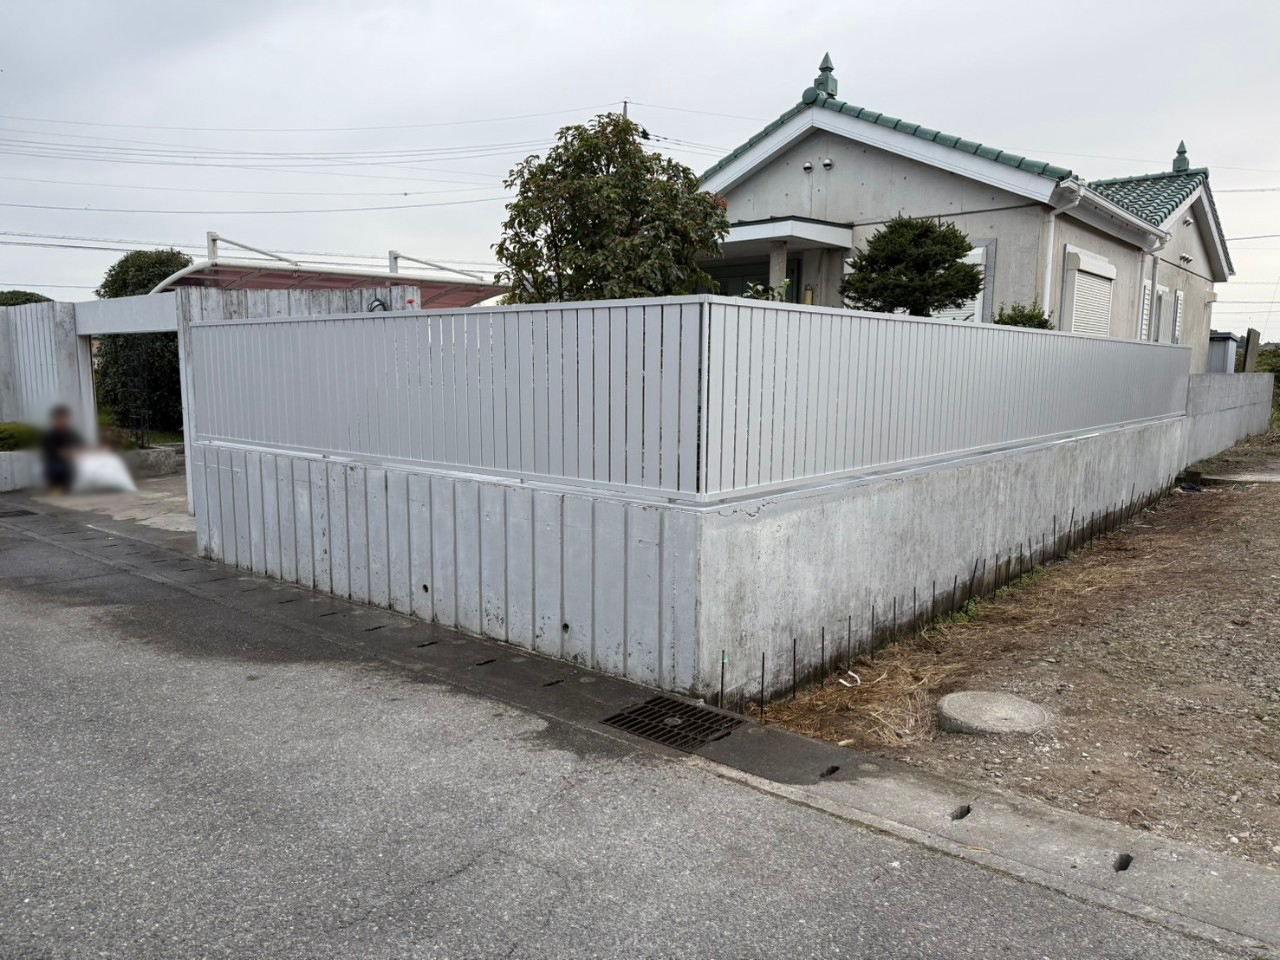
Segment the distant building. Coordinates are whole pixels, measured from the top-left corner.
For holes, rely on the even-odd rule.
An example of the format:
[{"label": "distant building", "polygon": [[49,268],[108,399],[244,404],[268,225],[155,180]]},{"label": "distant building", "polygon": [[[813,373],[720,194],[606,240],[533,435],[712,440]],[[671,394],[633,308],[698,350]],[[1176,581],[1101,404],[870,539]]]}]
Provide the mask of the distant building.
[{"label": "distant building", "polygon": [[1069,170],[868,110],[836,98],[837,83],[829,57],[824,57],[816,79],[797,104],[703,174],[703,187],[726,197],[731,227],[721,258],[703,265],[727,294],[737,295],[753,282],[779,288],[789,279],[787,299],[827,306],[841,305],[840,286],[848,256],[895,215],[943,218],[965,231],[974,245],[969,259],[983,268],[986,280],[979,297],[947,316],[989,323],[1000,304],[1041,302],[1062,330],[1092,335],[1190,344],[1193,372],[1207,370],[1213,286],[1234,273],[1208,182],[1208,169],[1191,169],[1182,143],[1169,171],[1086,183]]}]

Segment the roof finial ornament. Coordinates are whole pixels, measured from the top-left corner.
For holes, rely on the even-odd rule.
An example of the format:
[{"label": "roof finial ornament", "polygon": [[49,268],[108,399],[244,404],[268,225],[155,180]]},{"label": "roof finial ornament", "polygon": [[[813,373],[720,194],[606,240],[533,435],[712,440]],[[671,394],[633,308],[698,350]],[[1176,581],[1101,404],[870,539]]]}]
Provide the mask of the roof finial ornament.
[{"label": "roof finial ornament", "polygon": [[1178,173],[1186,173],[1189,169],[1189,161],[1187,157],[1187,153],[1185,141],[1180,141],[1172,167],[1173,172]]},{"label": "roof finial ornament", "polygon": [[825,53],[819,67],[819,75],[814,81],[814,88],[832,97],[836,95],[838,88],[838,83],[833,74],[833,65],[829,53]]}]

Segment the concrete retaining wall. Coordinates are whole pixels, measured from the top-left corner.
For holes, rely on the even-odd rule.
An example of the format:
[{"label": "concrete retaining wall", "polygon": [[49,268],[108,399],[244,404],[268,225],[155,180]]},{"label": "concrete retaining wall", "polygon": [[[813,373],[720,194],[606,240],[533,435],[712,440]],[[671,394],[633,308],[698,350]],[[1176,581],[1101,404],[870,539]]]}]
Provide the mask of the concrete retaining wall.
[{"label": "concrete retaining wall", "polygon": [[792,638],[796,640],[796,672],[801,680],[827,660],[873,644],[897,623],[906,626],[915,618],[949,610],[954,588],[963,602],[973,580],[977,590],[1004,582],[1035,559],[1056,554],[1055,539],[1110,522],[1132,502],[1152,497],[1167,487],[1181,467],[1188,420],[1175,418],[1060,442],[980,457],[971,461],[836,486],[820,491],[739,502],[703,514],[701,529],[696,690],[707,695],[718,694],[722,652],[727,652],[726,691],[758,697],[763,653],[766,693],[788,689],[792,679]]},{"label": "concrete retaining wall", "polygon": [[39,461],[36,455],[27,451],[13,451],[11,452],[0,452],[0,493],[23,489],[37,485],[41,482]]},{"label": "concrete retaining wall", "polygon": [[1189,383],[1187,414],[1189,422],[1186,463],[1190,464],[1214,455],[1230,447],[1245,437],[1265,432],[1269,428],[1272,411],[1273,374],[1227,374],[1193,374]]}]

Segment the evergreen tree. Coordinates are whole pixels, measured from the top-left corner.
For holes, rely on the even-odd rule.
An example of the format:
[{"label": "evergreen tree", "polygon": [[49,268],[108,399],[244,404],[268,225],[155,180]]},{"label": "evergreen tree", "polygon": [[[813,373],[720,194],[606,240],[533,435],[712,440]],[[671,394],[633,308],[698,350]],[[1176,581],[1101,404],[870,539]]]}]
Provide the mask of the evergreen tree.
[{"label": "evergreen tree", "polygon": [[904,312],[917,316],[930,316],[937,311],[958,307],[977,296],[982,287],[982,273],[978,266],[962,262],[972,249],[967,236],[952,224],[936,220],[898,216],[888,222],[869,239],[865,250],[855,251],[850,261],[852,271],[843,280],[842,293],[847,306],[880,312]]},{"label": "evergreen tree", "polygon": [[[150,429],[180,430],[182,422],[182,412],[177,334],[173,333],[104,335],[98,339],[95,376],[96,395],[100,409],[113,415],[118,426],[128,429],[137,443],[146,446]],[[108,269],[96,293],[101,299],[147,294],[164,279],[192,262],[185,253],[171,250],[140,250],[127,253]]]},{"label": "evergreen tree", "polygon": [[0,291],[0,307],[21,305],[40,302],[48,302],[50,298],[34,292],[14,289],[14,290]]}]

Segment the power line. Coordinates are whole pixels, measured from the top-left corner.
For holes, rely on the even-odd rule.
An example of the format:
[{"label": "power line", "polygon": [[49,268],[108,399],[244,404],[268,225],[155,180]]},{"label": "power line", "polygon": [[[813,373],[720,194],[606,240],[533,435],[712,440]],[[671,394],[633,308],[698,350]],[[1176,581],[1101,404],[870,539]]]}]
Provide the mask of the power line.
[{"label": "power line", "polygon": [[[196,145],[114,138],[79,137],[82,139],[105,139],[113,143],[68,143],[19,137],[0,137],[0,143],[9,144],[18,149],[59,151],[92,155],[133,155],[156,159],[184,158],[193,154],[231,160],[245,159],[257,162],[264,160],[286,160],[292,162],[301,160],[348,161],[366,157],[397,160],[468,159],[496,155],[490,151],[511,152],[523,148],[543,146],[552,142],[546,138],[479,144],[464,144],[442,147],[424,147],[371,151],[278,151],[244,150]],[[25,133],[30,132],[0,127],[0,133]],[[136,144],[132,146],[118,146],[117,143]],[[75,135],[52,134],[63,137]]]},{"label": "power line", "polygon": [[44,184],[82,186],[115,189],[194,193],[283,196],[287,195],[335,197],[381,197],[430,195],[492,189],[492,184],[478,183],[473,186],[434,190],[408,191],[354,191],[350,192],[271,190],[247,190],[158,186],[93,182],[6,176],[0,175],[0,180]]},{"label": "power line", "polygon": [[688,108],[670,106],[647,103],[631,100],[630,103],[634,105],[656,109],[724,118],[745,120],[755,122],[766,122],[764,118],[732,114]]},{"label": "power line", "polygon": [[1238,237],[1232,237],[1224,238],[1228,241],[1239,241],[1259,239],[1264,239],[1280,237],[1280,234],[1270,234],[1268,235],[1261,235]]},{"label": "power line", "polygon": [[0,119],[66,125],[125,129],[148,129],[192,132],[245,133],[308,133],[361,132],[402,129],[414,129],[482,124],[528,119],[594,110],[617,105],[620,101],[536,113],[451,121],[436,121],[407,124],[335,127],[256,128],[252,127],[208,127],[117,123],[42,118],[0,114]]},{"label": "power line", "polygon": [[85,289],[92,290],[96,287],[88,285],[78,285],[47,283],[28,281],[6,281],[0,280],[0,286],[27,286],[40,287],[54,289]]},{"label": "power line", "polygon": [[[125,247],[105,247],[101,249],[126,251],[138,248],[165,248],[206,250],[205,242],[183,242],[165,241],[55,234],[0,230],[0,236],[87,243],[116,244],[125,244]],[[386,253],[368,254],[288,249],[282,249],[274,252],[294,255],[353,260],[386,260]],[[432,256],[427,258],[435,262],[468,265],[499,266],[495,261],[469,260]],[[79,249],[63,243],[63,247]],[[6,242],[17,245],[16,240]],[[100,249],[90,247],[86,249]]]},{"label": "power line", "polygon": [[511,200],[511,197],[476,197],[471,200],[442,200],[424,204],[399,204],[387,206],[342,206],[316,210],[135,210],[130,207],[64,206],[46,204],[5,204],[0,201],[0,206],[17,207],[24,210],[66,210],[88,214],[165,214],[199,216],[247,216],[295,214],[357,214],[378,210],[417,210],[431,206],[460,206],[464,204],[488,204],[500,200]]}]

